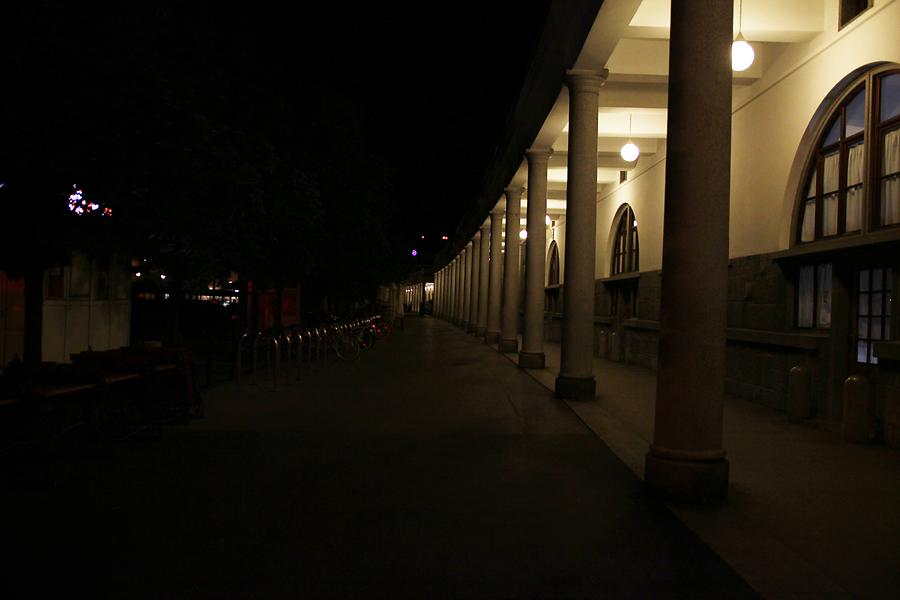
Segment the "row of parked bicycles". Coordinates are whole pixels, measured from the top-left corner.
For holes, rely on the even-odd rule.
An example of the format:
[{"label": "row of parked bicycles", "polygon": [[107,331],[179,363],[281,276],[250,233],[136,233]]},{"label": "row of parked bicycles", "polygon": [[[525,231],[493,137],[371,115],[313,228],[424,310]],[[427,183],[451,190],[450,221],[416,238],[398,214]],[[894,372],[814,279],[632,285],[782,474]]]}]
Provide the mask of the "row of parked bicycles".
[{"label": "row of parked bicycles", "polygon": [[257,382],[257,374],[264,369],[271,379],[273,389],[277,389],[280,379],[285,383],[301,378],[304,364],[308,366],[333,360],[354,361],[364,352],[372,348],[377,341],[389,338],[392,332],[392,325],[379,314],[372,317],[334,322],[312,329],[304,329],[298,326],[292,326],[255,333],[245,333],[238,342],[235,361],[236,371],[235,376],[236,386],[240,388],[244,376],[249,372],[252,384]]}]

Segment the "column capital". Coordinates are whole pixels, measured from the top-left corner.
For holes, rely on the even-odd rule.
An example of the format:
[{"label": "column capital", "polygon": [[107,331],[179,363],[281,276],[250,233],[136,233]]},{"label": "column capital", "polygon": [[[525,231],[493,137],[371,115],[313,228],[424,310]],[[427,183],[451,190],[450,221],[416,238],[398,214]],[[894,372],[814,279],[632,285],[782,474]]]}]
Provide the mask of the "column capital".
[{"label": "column capital", "polygon": [[536,147],[532,148],[528,148],[525,152],[529,165],[535,165],[548,162],[553,153],[552,147]]},{"label": "column capital", "polygon": [[481,236],[481,228],[475,232],[475,233],[472,238],[472,243],[474,244],[475,242],[480,240]]},{"label": "column capital", "polygon": [[605,68],[599,71],[584,69],[570,69],[565,72],[565,82],[571,93],[588,92],[598,93],[600,87],[604,85],[609,73],[608,69]]},{"label": "column capital", "polygon": [[463,251],[464,252],[470,251],[473,246],[473,241],[471,240],[469,241],[468,241]]},{"label": "column capital", "polygon": [[[489,233],[491,229],[491,224],[490,220],[486,219],[484,223],[482,224],[480,228],[480,232],[485,236],[489,235]],[[493,216],[490,217],[493,218]]]},{"label": "column capital", "polygon": [[508,187],[504,190],[507,200],[507,205],[508,207],[510,202],[515,203],[520,202],[522,196],[524,192],[524,187]]},{"label": "column capital", "polygon": [[503,208],[499,207],[499,202],[491,209],[490,214],[492,219],[501,218],[505,212]]}]

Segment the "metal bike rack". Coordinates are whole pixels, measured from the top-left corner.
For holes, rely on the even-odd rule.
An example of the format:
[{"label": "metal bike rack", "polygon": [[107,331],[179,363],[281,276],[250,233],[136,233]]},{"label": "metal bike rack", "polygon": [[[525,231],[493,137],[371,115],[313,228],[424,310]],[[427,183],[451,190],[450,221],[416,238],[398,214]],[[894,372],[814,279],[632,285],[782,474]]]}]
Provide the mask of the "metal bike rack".
[{"label": "metal bike rack", "polygon": [[238,342],[236,350],[235,369],[235,376],[236,388],[240,390],[243,368],[243,354],[245,345],[249,343],[255,344],[255,337],[259,335],[259,333],[246,332],[241,337]]}]

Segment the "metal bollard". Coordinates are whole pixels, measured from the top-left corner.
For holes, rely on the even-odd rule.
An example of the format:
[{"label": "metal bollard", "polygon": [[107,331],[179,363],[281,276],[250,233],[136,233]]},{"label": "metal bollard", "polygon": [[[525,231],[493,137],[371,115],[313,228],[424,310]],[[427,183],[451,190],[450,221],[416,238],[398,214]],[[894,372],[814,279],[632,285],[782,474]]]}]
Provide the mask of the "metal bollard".
[{"label": "metal bollard", "polygon": [[854,375],[847,378],[844,383],[844,392],[842,434],[843,441],[854,443],[867,443],[870,439],[870,434],[872,427],[871,387],[869,381],[863,375]]},{"label": "metal bollard", "polygon": [[787,403],[787,410],[789,422],[799,422],[812,416],[811,388],[810,379],[810,375],[807,369],[799,365],[791,368],[789,375],[789,385]]}]

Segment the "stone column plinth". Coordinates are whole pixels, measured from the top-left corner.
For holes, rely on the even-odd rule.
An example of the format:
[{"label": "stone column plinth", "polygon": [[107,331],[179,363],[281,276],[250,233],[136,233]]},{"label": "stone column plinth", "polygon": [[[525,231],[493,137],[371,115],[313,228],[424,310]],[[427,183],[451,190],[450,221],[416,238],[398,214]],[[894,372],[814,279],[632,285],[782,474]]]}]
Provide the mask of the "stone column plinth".
[{"label": "stone column plinth", "polygon": [[563,288],[563,322],[561,346],[561,365],[555,388],[557,397],[576,399],[593,399],[595,392],[595,381],[593,375],[594,295],[596,219],[597,167],[598,93],[607,76],[607,71],[569,70],[566,75],[566,83],[569,90],[569,123],[566,220],[565,265]]},{"label": "stone column plinth", "polygon": [[470,283],[469,306],[469,320],[467,330],[468,333],[475,333],[477,328],[478,312],[478,297],[480,278],[479,279],[480,263],[480,252],[481,248],[479,231],[474,236],[471,243],[471,270]]},{"label": "stone column plinth", "polygon": [[499,344],[500,334],[502,265],[503,255],[501,251],[502,233],[502,211],[496,208],[490,213],[491,224],[490,229],[489,287],[485,342],[489,344]]},{"label": "stone column plinth", "polygon": [[489,224],[483,224],[480,233],[480,250],[479,254],[480,264],[479,271],[478,316],[476,328],[476,335],[479,337],[484,337],[487,330],[488,297],[489,278],[490,238],[491,236]]},{"label": "stone column plinth", "polygon": [[527,236],[526,240],[525,285],[523,344],[519,356],[519,366],[526,368],[545,368],[545,357],[543,349],[544,324],[545,282],[546,209],[547,199],[547,173],[548,161],[552,151],[550,148],[533,148],[526,151],[528,166]]},{"label": "stone column plinth", "polygon": [[732,100],[731,56],[733,3],[708,0],[672,3],[669,75],[668,116],[658,373],[654,438],[645,462],[645,482],[650,490],[667,498],[683,500],[714,500],[723,498],[727,491],[728,465],[722,445],[725,362]]},{"label": "stone column plinth", "polygon": [[505,212],[506,222],[506,236],[505,240],[501,327],[499,350],[505,353],[514,353],[518,351],[519,291],[519,255],[520,203],[523,190],[519,188],[507,188],[505,192],[506,198],[506,208]]}]

